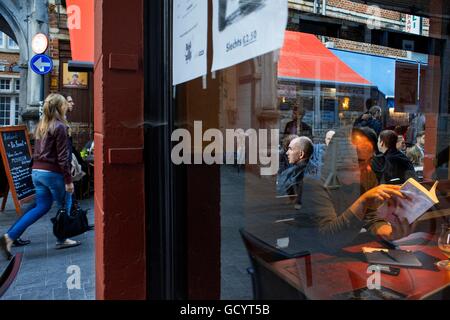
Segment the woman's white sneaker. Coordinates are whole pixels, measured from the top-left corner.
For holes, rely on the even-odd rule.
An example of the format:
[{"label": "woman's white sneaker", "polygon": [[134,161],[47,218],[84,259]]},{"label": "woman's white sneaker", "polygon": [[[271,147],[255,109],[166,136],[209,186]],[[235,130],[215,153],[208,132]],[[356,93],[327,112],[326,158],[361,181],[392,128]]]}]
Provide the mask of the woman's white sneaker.
[{"label": "woman's white sneaker", "polygon": [[61,249],[75,247],[80,245],[81,243],[80,241],[70,240],[72,239],[67,239],[63,242],[57,242],[56,245],[56,249]]}]

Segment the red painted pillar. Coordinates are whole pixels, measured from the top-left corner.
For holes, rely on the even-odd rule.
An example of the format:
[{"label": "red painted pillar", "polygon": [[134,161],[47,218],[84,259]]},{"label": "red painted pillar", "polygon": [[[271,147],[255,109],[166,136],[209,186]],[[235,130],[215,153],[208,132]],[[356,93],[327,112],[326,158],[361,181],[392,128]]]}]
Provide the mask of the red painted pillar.
[{"label": "red painted pillar", "polygon": [[143,96],[144,85],[143,62],[143,0],[95,0],[95,22],[94,119],[95,141],[95,222],[96,244],[96,299],[146,299],[146,275],[144,177],[143,150],[144,143],[143,124],[144,101]]}]

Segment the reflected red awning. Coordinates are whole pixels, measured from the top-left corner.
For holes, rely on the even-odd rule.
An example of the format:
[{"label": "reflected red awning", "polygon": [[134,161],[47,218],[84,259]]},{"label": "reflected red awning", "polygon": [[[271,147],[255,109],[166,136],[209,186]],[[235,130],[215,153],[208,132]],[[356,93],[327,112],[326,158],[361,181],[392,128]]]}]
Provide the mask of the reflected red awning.
[{"label": "reflected red awning", "polygon": [[371,83],[353,70],[329,50],[315,35],[311,34],[290,31],[286,31],[284,45],[280,53],[280,57],[278,67],[278,77],[283,78],[299,80],[328,82],[361,85],[371,85]]},{"label": "reflected red awning", "polygon": [[[93,65],[94,61],[94,0],[66,0],[67,8],[72,56],[72,63],[90,64]],[[78,25],[80,28],[71,28],[70,24]]]}]

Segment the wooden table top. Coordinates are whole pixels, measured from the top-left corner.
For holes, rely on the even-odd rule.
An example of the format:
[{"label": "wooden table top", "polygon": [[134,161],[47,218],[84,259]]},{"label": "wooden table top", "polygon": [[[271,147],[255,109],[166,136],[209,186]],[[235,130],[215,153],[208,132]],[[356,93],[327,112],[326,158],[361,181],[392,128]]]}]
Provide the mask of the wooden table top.
[{"label": "wooden table top", "polygon": [[381,273],[382,296],[373,296],[372,291],[367,289],[368,279],[374,274],[368,269],[368,265],[362,252],[362,247],[382,247],[379,243],[375,242],[358,245],[344,249],[342,254],[335,256],[328,254],[315,253],[310,256],[285,260],[267,264],[269,268],[281,278],[303,293],[310,299],[350,299],[354,297],[355,291],[371,299],[375,298],[390,299],[424,299],[445,289],[450,289],[450,271],[440,270],[433,264],[437,261],[446,259],[445,255],[440,251],[435,242],[430,240],[418,245],[402,245],[400,249],[412,251],[424,265],[420,268],[402,267],[399,275],[395,276]]}]

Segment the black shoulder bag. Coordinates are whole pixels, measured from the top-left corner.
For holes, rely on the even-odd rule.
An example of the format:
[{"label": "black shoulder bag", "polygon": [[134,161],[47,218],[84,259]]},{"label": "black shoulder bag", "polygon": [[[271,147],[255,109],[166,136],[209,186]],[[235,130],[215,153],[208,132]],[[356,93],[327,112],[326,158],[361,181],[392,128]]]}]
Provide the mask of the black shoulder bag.
[{"label": "black shoulder bag", "polygon": [[53,226],[53,232],[55,236],[59,239],[65,239],[79,235],[89,230],[89,227],[87,217],[87,211],[84,211],[79,208],[74,208],[69,216],[65,207],[65,201],[63,201],[63,205],[58,211],[55,217],[51,219]]}]

